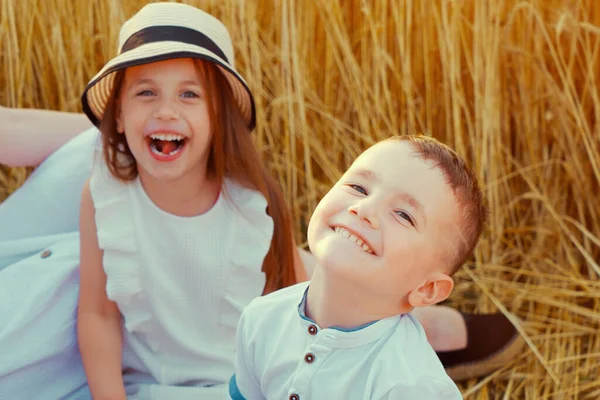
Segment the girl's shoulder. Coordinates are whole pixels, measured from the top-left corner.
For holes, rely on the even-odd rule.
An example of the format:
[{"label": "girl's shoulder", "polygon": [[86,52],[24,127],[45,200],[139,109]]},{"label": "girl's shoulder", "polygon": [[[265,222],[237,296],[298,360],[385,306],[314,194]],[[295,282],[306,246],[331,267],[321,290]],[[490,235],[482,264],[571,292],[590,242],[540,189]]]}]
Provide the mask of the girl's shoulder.
[{"label": "girl's shoulder", "polygon": [[98,135],[92,157],[93,157],[91,173],[89,180],[90,191],[95,205],[99,202],[109,201],[125,194],[130,182],[126,182],[118,179],[112,174],[105,160],[102,145],[102,140],[101,135]]},{"label": "girl's shoulder", "polygon": [[260,191],[243,185],[230,178],[225,178],[224,181],[223,187],[225,195],[230,201],[237,205],[244,205],[250,202],[257,202],[267,204],[267,200]]},{"label": "girl's shoulder", "polygon": [[267,210],[268,202],[264,195],[259,191],[255,189],[249,188],[229,178],[225,178],[223,187],[225,202],[230,210],[233,223],[238,225],[237,229],[246,230],[250,229],[261,236],[264,236],[264,240],[270,242],[274,228],[274,224],[272,219],[268,214]]},{"label": "girl's shoulder", "polygon": [[249,217],[264,217],[266,214],[268,203],[264,195],[259,191],[255,189],[247,187],[229,178],[225,178],[223,186],[223,194],[228,205],[238,214]]}]

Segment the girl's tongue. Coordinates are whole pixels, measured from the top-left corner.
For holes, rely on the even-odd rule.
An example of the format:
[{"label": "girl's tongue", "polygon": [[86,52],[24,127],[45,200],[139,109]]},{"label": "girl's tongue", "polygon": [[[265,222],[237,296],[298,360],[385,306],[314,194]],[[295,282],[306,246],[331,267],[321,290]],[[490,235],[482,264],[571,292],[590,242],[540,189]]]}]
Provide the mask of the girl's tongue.
[{"label": "girl's tongue", "polygon": [[163,140],[154,140],[154,142],[156,149],[164,154],[169,154],[178,148],[179,144],[179,143],[175,141]]}]

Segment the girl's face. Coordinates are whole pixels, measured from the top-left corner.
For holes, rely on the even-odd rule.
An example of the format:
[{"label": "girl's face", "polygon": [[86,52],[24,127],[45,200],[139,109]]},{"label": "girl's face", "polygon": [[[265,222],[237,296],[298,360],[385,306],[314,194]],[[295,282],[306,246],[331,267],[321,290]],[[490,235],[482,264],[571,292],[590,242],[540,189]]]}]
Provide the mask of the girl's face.
[{"label": "girl's face", "polygon": [[201,64],[191,59],[172,59],[126,69],[119,99],[119,107],[117,113],[117,132],[125,134],[128,145],[137,163],[139,174],[142,179],[155,179],[159,181],[172,181],[184,179],[191,179],[201,182],[205,175],[212,136],[208,107],[208,100],[200,72]]}]

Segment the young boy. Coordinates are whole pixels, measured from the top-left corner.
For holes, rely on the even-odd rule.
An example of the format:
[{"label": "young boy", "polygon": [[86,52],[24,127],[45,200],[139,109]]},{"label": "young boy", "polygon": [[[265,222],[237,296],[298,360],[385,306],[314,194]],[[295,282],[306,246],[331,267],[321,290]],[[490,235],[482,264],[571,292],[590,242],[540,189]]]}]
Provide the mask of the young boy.
[{"label": "young boy", "polygon": [[308,241],[317,263],[311,280],[256,299],[245,309],[239,323],[237,335],[236,373],[230,381],[230,394],[233,399],[346,400],[412,399],[425,400],[462,399],[459,390],[448,376],[430,345],[420,324],[409,312],[415,308],[432,305],[446,299],[453,289],[452,276],[471,253],[479,238],[486,218],[486,212],[476,178],[460,157],[448,147],[427,136],[402,136],[388,139],[373,146],[363,153],[317,206],[308,227]]}]

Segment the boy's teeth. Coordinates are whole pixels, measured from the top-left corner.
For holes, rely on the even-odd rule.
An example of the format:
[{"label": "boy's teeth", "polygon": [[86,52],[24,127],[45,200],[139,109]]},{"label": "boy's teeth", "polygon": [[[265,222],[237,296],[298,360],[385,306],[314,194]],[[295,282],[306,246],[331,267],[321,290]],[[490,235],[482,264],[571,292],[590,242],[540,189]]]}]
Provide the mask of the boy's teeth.
[{"label": "boy's teeth", "polygon": [[356,236],[345,229],[341,227],[336,227],[334,228],[335,232],[340,234],[344,237],[348,239],[352,242],[356,244],[360,247],[366,252],[370,254],[374,254],[373,250],[361,239]]}]

